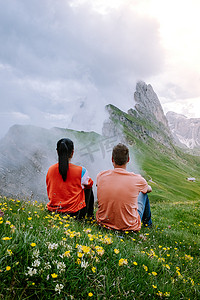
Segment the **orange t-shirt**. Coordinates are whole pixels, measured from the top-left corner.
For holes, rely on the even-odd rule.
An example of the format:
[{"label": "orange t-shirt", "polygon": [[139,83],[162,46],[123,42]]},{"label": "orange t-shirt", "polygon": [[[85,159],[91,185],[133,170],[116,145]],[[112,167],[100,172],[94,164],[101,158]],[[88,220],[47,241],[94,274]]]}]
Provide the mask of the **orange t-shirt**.
[{"label": "orange t-shirt", "polygon": [[147,193],[148,185],[145,179],[140,175],[129,172],[124,169],[120,168],[116,168],[114,169],[100,172],[97,176],[97,187],[98,209],[96,215],[97,222],[101,225],[109,228],[126,231],[127,230],[139,231],[141,228],[141,220],[137,210],[138,206],[137,198],[140,192]]},{"label": "orange t-shirt", "polygon": [[65,182],[63,180],[61,175],[59,171],[58,163],[51,166],[48,171],[46,178],[47,192],[49,200],[50,200],[47,205],[48,210],[53,211],[74,213],[86,206],[85,201],[84,187],[88,188],[93,186],[93,179],[89,178],[87,170],[84,168],[70,163],[67,174],[67,178]]}]

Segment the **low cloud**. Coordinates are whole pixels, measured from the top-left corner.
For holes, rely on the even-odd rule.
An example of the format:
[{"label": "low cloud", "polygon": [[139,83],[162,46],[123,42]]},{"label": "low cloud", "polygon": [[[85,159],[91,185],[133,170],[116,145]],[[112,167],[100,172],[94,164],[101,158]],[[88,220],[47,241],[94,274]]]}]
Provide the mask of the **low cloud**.
[{"label": "low cloud", "polygon": [[[109,103],[115,104],[120,108],[126,110],[134,105],[133,96],[136,81],[140,78],[144,80],[161,72],[164,58],[163,50],[160,44],[158,23],[153,19],[136,14],[125,4],[118,9],[111,10],[106,15],[94,10],[90,4],[86,2],[75,7],[71,6],[69,1],[62,0],[58,2],[51,0],[28,2],[20,0],[14,2],[0,0],[1,7],[0,16],[0,35],[1,39],[0,58],[0,83],[1,95],[0,100],[3,113],[10,114],[15,111],[27,115],[31,124],[50,127],[58,125],[64,127],[73,127],[80,130],[100,130],[105,115],[104,106]],[[7,119],[7,125],[12,124],[14,119]]]}]

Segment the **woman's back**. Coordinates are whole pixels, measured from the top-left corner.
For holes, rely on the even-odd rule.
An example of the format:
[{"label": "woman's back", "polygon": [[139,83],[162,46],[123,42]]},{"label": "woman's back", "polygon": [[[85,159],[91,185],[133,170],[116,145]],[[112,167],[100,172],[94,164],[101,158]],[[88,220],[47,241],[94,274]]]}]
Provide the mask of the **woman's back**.
[{"label": "woman's back", "polygon": [[50,201],[47,205],[48,209],[54,211],[58,209],[63,212],[75,212],[85,207],[85,201],[84,192],[81,180],[82,176],[82,167],[69,163],[67,175],[67,180],[63,181],[61,174],[59,172],[59,168],[58,164],[53,165],[49,168],[46,179],[48,197]]}]

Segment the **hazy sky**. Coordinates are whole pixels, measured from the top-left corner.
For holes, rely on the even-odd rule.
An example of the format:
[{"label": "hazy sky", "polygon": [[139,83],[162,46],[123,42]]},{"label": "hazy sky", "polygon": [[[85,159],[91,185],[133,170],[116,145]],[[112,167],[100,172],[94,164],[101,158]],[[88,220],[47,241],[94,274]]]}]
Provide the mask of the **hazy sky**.
[{"label": "hazy sky", "polygon": [[100,132],[103,121],[105,117],[104,106],[109,103],[116,105],[121,109],[125,111],[134,106],[133,96],[137,80],[141,80],[151,84],[158,96],[165,112],[169,110],[184,114],[189,117],[200,117],[200,20],[199,16],[200,6],[199,0],[91,0],[0,0],[0,121],[0,138],[4,135],[10,126],[16,123],[21,124],[32,124],[49,128],[54,126],[72,128],[80,130],[95,130]]}]

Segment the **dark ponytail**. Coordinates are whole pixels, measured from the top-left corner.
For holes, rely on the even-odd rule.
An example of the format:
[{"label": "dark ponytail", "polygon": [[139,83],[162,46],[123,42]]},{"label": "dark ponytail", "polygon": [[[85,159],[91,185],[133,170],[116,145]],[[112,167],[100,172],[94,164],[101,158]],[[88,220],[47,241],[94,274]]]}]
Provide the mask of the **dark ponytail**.
[{"label": "dark ponytail", "polygon": [[70,159],[74,149],[74,145],[73,143],[70,139],[64,138],[57,142],[58,162],[59,166],[59,172],[61,175],[63,179],[63,181],[66,181],[67,177],[67,173],[69,165],[69,157]]}]

